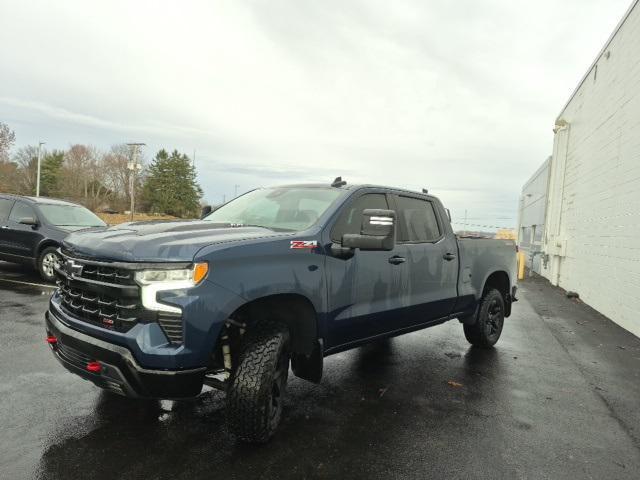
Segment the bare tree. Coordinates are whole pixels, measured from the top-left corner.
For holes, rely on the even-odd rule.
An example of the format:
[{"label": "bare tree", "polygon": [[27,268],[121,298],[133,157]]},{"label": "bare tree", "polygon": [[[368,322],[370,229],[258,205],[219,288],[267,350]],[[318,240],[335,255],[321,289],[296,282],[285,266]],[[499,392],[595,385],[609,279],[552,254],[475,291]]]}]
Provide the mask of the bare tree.
[{"label": "bare tree", "polygon": [[[131,170],[127,167],[131,160],[131,156],[132,152],[131,147],[125,144],[112,145],[110,150],[104,157],[103,164],[106,176],[105,181],[107,186],[112,192],[111,202],[113,207],[119,210],[125,210],[128,208],[130,196],[130,180]],[[143,179],[141,175],[137,175],[136,193],[139,193]],[[139,154],[138,162],[144,164],[144,160]]]},{"label": "bare tree", "polygon": [[19,173],[17,164],[9,161],[0,161],[0,192],[15,193],[19,193],[18,185],[19,183]]},{"label": "bare tree", "polygon": [[106,154],[97,151],[97,155],[92,158],[89,165],[90,169],[89,180],[87,191],[86,205],[93,210],[97,210],[104,207],[110,201],[114,194],[113,190],[109,188],[108,182],[109,172],[106,162]]},{"label": "bare tree", "polygon": [[10,153],[11,149],[15,142],[15,133],[11,130],[7,124],[0,122],[0,163],[5,163],[10,161]]},{"label": "bare tree", "polygon": [[76,144],[71,146],[65,154],[64,176],[68,194],[71,198],[80,201],[87,201],[89,194],[89,185],[94,174],[93,170],[95,169],[99,155],[98,151],[95,147],[81,144]]},{"label": "bare tree", "polygon": [[17,166],[17,175],[15,188],[15,192],[27,195],[34,195],[36,190],[37,168],[38,146],[29,145],[21,148],[16,152],[13,158],[14,162]]}]

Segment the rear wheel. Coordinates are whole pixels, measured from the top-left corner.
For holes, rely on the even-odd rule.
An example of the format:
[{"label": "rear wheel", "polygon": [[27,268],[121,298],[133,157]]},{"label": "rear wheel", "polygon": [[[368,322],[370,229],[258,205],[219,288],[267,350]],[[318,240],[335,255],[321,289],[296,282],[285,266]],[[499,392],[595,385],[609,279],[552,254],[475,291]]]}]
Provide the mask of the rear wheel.
[{"label": "rear wheel", "polygon": [[57,247],[46,247],[41,252],[37,260],[37,265],[38,271],[42,279],[48,282],[53,282],[55,279],[55,271],[54,273],[55,266],[59,265],[61,260],[57,252]]},{"label": "rear wheel", "polygon": [[284,395],[287,381],[289,365],[289,331],[284,325],[274,322],[261,322],[248,332],[239,357],[237,366],[233,371],[227,393],[227,422],[231,431],[241,440],[247,442],[265,442],[273,436],[281,420]]},{"label": "rear wheel", "polygon": [[474,324],[464,324],[464,331],[466,339],[473,345],[484,348],[492,347],[499,339],[503,328],[505,307],[503,295],[496,289],[491,289],[486,292],[481,301],[478,310],[476,321]]}]

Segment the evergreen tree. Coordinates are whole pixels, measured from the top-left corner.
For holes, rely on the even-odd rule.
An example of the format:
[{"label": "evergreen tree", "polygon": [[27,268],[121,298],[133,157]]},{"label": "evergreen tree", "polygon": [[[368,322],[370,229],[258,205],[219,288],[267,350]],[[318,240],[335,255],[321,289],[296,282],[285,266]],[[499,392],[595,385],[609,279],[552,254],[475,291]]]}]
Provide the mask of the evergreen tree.
[{"label": "evergreen tree", "polygon": [[41,195],[51,197],[64,196],[64,192],[62,186],[63,181],[62,169],[64,161],[64,152],[55,150],[50,153],[46,153],[41,164]]},{"label": "evergreen tree", "polygon": [[169,214],[181,217],[197,217],[200,199],[202,195],[202,191],[196,180],[196,172],[188,156],[175,150],[170,154],[162,148],[157,154],[148,169],[143,189],[143,200],[152,212]]}]

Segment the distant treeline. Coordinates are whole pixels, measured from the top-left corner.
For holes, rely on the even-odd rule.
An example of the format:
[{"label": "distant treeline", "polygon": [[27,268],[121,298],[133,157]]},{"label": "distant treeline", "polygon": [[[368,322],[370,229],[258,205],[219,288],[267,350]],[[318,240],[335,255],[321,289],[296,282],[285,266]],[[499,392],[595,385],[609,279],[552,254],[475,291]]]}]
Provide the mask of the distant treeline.
[{"label": "distant treeline", "polygon": [[[110,210],[121,212],[129,209],[130,199],[132,148],[125,144],[114,145],[107,152],[90,145],[75,144],[64,150],[53,150],[41,149],[40,195],[64,199],[80,203],[95,211]],[[136,211],[166,214],[182,217],[192,217],[198,214],[202,191],[196,180],[196,171],[188,156],[175,150],[170,153],[163,149],[158,152],[150,163],[145,162],[144,156],[139,155],[137,161],[143,168],[135,176]],[[36,195],[38,145],[29,145],[13,151],[15,135],[8,125],[0,122],[0,192],[28,195]]]}]

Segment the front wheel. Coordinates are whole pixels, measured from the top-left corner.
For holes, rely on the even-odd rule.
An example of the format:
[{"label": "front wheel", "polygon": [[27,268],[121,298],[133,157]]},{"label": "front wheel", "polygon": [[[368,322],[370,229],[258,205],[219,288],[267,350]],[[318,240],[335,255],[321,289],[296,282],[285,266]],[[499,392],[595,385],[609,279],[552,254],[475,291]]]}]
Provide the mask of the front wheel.
[{"label": "front wheel", "polygon": [[42,279],[48,282],[54,282],[55,278],[55,271],[54,273],[55,266],[59,265],[61,260],[57,252],[57,247],[45,247],[37,258],[37,265],[38,271]]},{"label": "front wheel", "polygon": [[490,289],[485,294],[481,300],[475,324],[464,324],[464,333],[466,338],[472,345],[484,348],[492,347],[499,339],[503,328],[505,307],[504,299],[501,293],[495,289]]},{"label": "front wheel", "polygon": [[282,404],[289,370],[289,332],[284,325],[273,322],[261,322],[256,325],[246,335],[237,365],[232,374],[227,394],[227,422],[232,433],[244,442],[260,443],[265,442],[271,438],[275,432],[282,416]]}]

